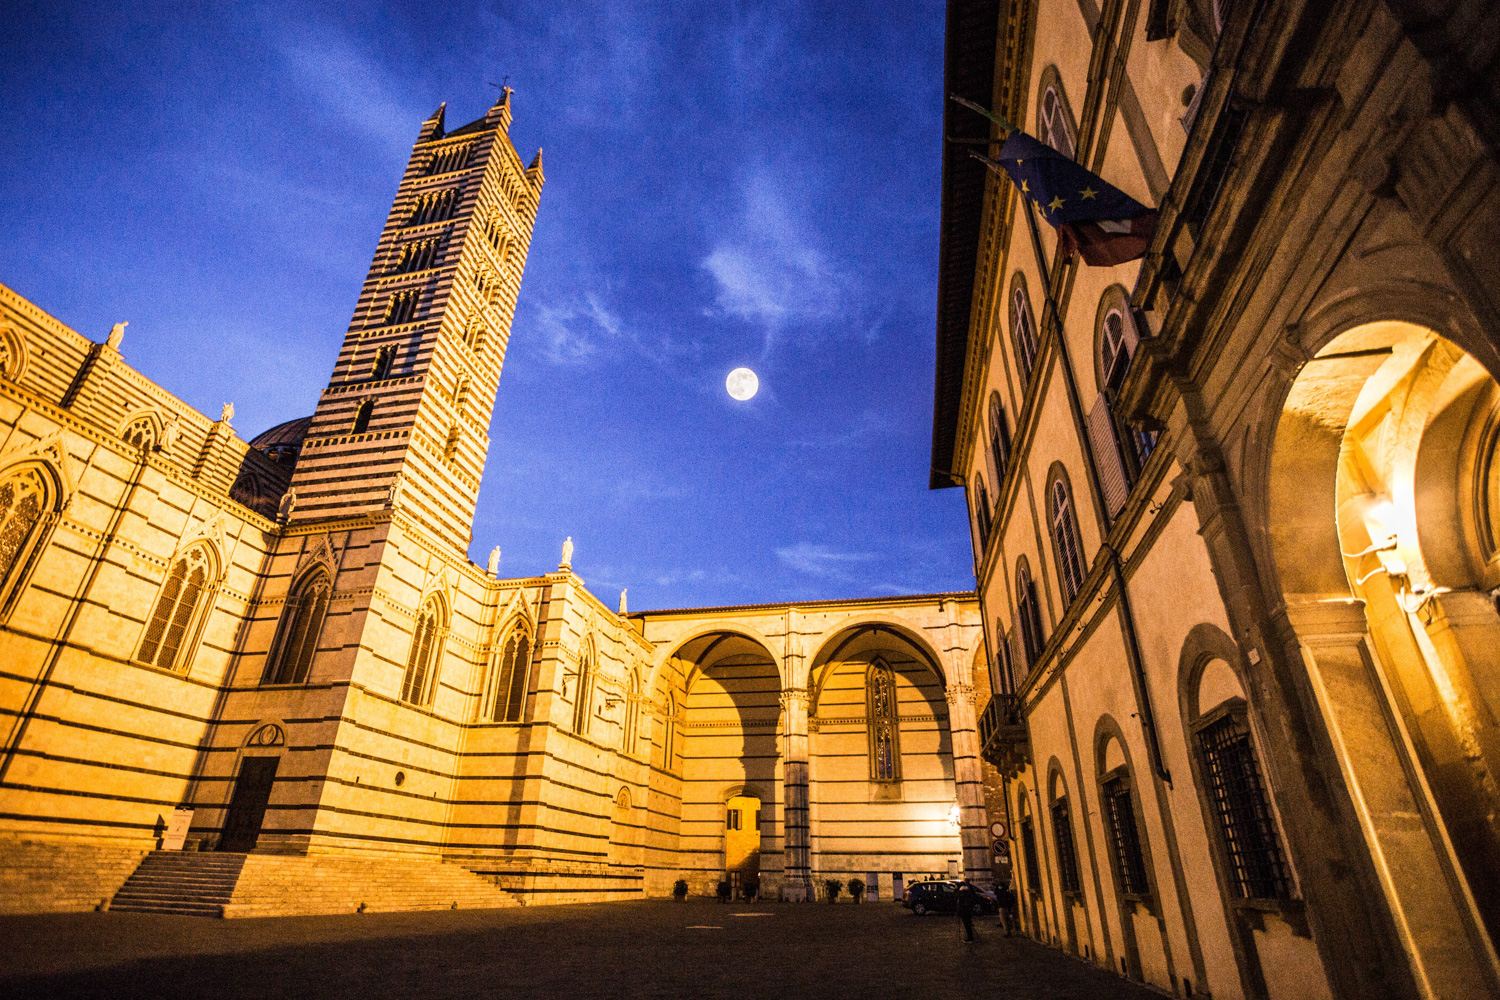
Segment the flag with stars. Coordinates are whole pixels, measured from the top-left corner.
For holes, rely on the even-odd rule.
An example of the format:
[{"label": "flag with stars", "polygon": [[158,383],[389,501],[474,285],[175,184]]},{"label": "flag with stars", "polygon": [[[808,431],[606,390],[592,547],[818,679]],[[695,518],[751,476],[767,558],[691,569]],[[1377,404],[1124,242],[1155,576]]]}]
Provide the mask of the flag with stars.
[{"label": "flag with stars", "polygon": [[1143,257],[1156,225],[1158,213],[1125,194],[1062,153],[1017,130],[1002,143],[998,164],[1010,177],[1023,195],[1036,203],[1044,219],[1057,229],[1061,258],[1068,259],[1077,251],[1090,266],[1111,266]]}]

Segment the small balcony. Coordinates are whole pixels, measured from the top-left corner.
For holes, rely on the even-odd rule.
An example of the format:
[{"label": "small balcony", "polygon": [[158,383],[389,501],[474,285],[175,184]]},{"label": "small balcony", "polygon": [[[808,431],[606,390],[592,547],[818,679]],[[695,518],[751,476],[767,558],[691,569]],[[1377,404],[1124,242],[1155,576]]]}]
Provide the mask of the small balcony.
[{"label": "small balcony", "polygon": [[1030,762],[1029,732],[1023,719],[1021,701],[1017,695],[1000,694],[991,697],[978,719],[978,731],[982,757],[1004,773],[1013,774]]}]

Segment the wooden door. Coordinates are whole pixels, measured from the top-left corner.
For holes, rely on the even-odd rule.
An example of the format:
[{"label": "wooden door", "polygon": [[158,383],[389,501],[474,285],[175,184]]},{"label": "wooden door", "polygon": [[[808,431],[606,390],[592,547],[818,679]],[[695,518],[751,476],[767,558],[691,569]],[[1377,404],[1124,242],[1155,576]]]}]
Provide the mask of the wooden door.
[{"label": "wooden door", "polygon": [[226,817],[218,849],[230,852],[248,852],[256,846],[279,763],[279,757],[244,757]]}]

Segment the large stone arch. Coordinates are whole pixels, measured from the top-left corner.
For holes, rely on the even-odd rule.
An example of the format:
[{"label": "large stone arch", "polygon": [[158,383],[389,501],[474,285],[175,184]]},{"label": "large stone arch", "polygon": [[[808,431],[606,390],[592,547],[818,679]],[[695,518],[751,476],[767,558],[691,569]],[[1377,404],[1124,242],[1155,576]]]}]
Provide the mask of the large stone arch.
[{"label": "large stone arch", "polygon": [[[806,674],[801,680],[802,685],[809,685],[817,669],[837,652],[836,640],[848,633],[874,628],[887,629],[907,642],[924,658],[945,689],[953,683],[967,683],[968,679],[954,677],[962,667],[955,668],[950,665],[947,657],[929,639],[921,627],[898,619],[894,615],[860,614],[841,619],[826,629],[807,645],[813,652],[805,658]],[[798,679],[793,678],[791,683],[796,687]]]},{"label": "large stone arch", "polygon": [[695,640],[708,635],[723,634],[736,634],[760,646],[775,665],[785,687],[786,681],[783,657],[777,655],[772,641],[754,627],[737,621],[727,620],[713,620],[692,628],[661,645],[657,654],[652,658],[648,676],[645,680],[645,691],[655,691],[662,671],[668,661],[679,656],[680,651]]},{"label": "large stone arch", "polygon": [[[1262,583],[1282,639],[1281,657],[1305,673],[1322,720],[1318,737],[1339,762],[1350,798],[1343,805],[1351,827],[1359,830],[1372,865],[1364,873],[1388,911],[1390,933],[1437,981],[1500,984],[1500,969],[1480,906],[1495,868],[1496,830],[1465,817],[1495,810],[1476,801],[1486,795],[1438,767],[1459,713],[1424,709],[1424,696],[1464,686],[1433,636],[1430,616],[1417,618],[1423,607],[1439,608],[1417,539],[1423,533],[1412,509],[1416,488],[1415,459],[1429,414],[1449,373],[1462,359],[1463,341],[1481,342],[1452,306],[1446,311],[1430,286],[1397,308],[1386,293],[1331,304],[1294,340],[1305,356],[1265,398],[1279,401],[1269,447],[1247,449],[1265,454],[1247,492],[1263,496],[1262,565]],[[1496,351],[1486,344],[1483,355],[1468,355],[1494,377]],[[1382,467],[1369,451],[1377,419]]]}]

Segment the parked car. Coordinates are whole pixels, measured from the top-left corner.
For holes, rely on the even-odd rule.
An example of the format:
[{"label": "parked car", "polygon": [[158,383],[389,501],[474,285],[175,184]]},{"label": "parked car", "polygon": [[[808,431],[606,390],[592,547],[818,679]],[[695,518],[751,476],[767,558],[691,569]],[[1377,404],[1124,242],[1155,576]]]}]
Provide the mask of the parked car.
[{"label": "parked car", "polygon": [[[955,913],[960,879],[937,879],[910,884],[904,891],[900,904],[920,916],[930,912],[943,913]],[[973,887],[976,896],[976,912],[984,914],[998,914],[998,903],[994,893],[977,885]]]}]

